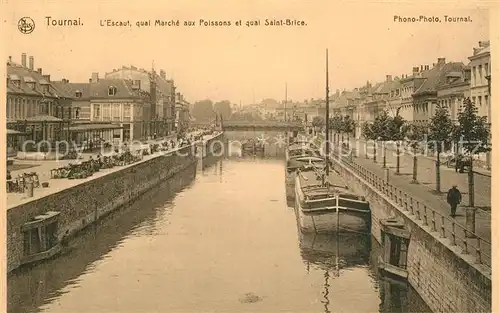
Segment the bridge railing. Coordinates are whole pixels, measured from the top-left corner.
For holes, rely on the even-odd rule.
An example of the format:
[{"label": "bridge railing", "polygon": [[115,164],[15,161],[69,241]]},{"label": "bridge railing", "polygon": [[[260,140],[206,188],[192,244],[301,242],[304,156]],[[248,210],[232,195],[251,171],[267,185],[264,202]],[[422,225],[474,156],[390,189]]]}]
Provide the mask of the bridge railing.
[{"label": "bridge railing", "polygon": [[232,121],[228,120],[223,122],[224,127],[225,126],[266,126],[287,127],[285,126],[294,127],[302,127],[304,123],[298,122],[290,122],[268,121]]}]

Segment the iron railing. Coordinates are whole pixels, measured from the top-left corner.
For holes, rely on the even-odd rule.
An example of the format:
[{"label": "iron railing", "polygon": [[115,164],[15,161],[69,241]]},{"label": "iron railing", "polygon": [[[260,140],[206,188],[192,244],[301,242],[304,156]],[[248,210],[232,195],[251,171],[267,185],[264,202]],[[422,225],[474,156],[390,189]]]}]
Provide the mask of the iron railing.
[{"label": "iron railing", "polygon": [[481,264],[491,271],[491,242],[468,230],[454,220],[433,209],[422,202],[412,197],[405,191],[393,185],[375,173],[356,163],[349,156],[343,156],[339,159],[335,158],[368,183],[374,189],[388,198],[396,206],[411,216],[423,227],[427,227],[432,233],[436,233],[442,239],[448,239],[451,246],[460,248],[459,254],[467,255],[475,255],[475,264]]}]

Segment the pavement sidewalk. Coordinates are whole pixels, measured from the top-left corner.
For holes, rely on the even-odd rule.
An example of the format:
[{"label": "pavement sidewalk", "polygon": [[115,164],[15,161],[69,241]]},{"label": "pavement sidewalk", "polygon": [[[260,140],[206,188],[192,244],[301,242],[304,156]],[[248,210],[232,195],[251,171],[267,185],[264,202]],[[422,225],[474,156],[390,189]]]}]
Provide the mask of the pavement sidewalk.
[{"label": "pavement sidewalk", "polygon": [[[66,166],[70,163],[78,162],[75,160],[66,159],[60,160],[18,160],[16,159],[14,163],[15,167],[20,167],[16,170],[11,170],[11,175],[13,179],[24,173],[36,172],[38,175],[40,184],[44,182],[50,182],[49,187],[45,188],[40,187],[35,189],[35,193],[41,195],[49,194],[58,190],[62,190],[68,187],[68,179],[51,179],[51,170]],[[8,207],[18,204],[26,200],[26,195],[23,193],[12,193],[7,193],[7,201]],[[90,153],[82,153],[80,161],[84,161],[89,160],[91,156],[95,159],[100,151],[101,150]],[[148,140],[148,143],[155,143],[166,140],[171,140],[176,141],[176,134],[159,139],[153,140]],[[93,175],[96,176],[101,175],[105,173],[118,170],[123,167],[115,167],[111,169],[104,169]],[[156,156],[159,152],[151,155],[145,156],[145,160]],[[207,135],[205,139],[206,140],[213,135]],[[72,183],[82,181],[80,180],[73,180]],[[13,168],[13,166],[8,166],[8,168]],[[91,175],[88,179],[92,179]]]},{"label": "pavement sidewalk", "polygon": [[[436,182],[436,172],[435,161],[425,156],[417,156],[417,179],[420,185],[425,188],[428,193],[439,197],[446,202],[446,193],[455,183],[461,192],[463,200],[463,206],[469,206],[468,185],[468,173],[457,173],[454,168],[450,168],[446,166],[440,166],[440,172],[441,194],[435,194]],[[484,211],[491,212],[491,177],[479,174],[474,174],[474,207]],[[412,182],[413,166],[413,155],[403,152],[400,155],[400,178],[407,183]],[[396,172],[397,157],[395,150],[387,149],[386,154],[386,164],[392,174]],[[377,161],[376,165],[382,170],[383,160],[383,150],[381,146],[377,152]],[[358,154],[358,159],[366,159],[364,152],[364,141],[359,141],[360,150]],[[370,166],[374,164],[372,158],[373,150],[369,146],[368,151],[370,158]]]}]

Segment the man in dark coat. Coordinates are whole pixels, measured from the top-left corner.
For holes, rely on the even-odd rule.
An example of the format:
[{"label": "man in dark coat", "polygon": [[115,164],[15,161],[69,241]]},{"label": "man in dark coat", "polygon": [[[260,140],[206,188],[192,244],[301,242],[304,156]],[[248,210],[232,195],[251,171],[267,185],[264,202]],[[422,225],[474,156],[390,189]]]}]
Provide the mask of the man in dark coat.
[{"label": "man in dark coat", "polygon": [[462,200],[462,196],[460,192],[457,188],[457,185],[453,185],[451,189],[449,189],[447,196],[447,201],[451,208],[451,212],[450,216],[455,217],[456,215],[456,210],[458,205],[461,201]]}]

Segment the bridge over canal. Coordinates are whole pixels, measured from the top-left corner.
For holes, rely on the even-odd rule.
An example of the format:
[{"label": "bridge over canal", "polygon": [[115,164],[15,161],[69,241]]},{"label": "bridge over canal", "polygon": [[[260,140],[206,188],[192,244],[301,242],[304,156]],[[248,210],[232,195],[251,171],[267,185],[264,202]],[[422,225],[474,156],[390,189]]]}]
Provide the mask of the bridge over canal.
[{"label": "bridge over canal", "polygon": [[228,121],[224,121],[222,126],[224,131],[301,131],[305,128],[302,122],[292,122],[270,121]]}]

